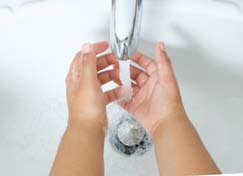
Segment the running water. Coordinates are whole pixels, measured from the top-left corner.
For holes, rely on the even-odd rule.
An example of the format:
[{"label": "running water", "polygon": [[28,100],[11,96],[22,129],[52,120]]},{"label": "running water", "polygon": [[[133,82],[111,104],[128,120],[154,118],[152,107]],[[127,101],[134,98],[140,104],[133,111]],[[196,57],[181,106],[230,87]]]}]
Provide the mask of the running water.
[{"label": "running water", "polygon": [[125,89],[129,91],[127,93],[126,91],[126,96],[122,99],[130,99],[132,96],[131,82],[130,71],[130,60],[126,61],[119,61],[120,69],[120,79]]},{"label": "running water", "polygon": [[126,61],[119,61],[120,69],[120,79],[124,88],[123,97],[117,101],[112,103],[107,106],[108,125],[109,127],[108,131],[111,144],[117,151],[123,154],[130,155],[134,154],[135,155],[141,155],[147,151],[152,145],[152,141],[141,125],[135,120],[133,115],[126,110],[122,108],[121,103],[125,103],[131,99],[133,95],[132,88],[132,84],[130,74],[130,67],[131,61],[130,60]]}]

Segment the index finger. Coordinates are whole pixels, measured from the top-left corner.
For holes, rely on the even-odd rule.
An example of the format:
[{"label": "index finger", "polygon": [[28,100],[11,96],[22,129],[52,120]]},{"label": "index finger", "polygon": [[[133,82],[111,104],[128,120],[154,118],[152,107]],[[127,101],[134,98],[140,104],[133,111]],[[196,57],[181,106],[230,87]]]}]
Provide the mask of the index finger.
[{"label": "index finger", "polygon": [[96,54],[99,54],[105,51],[105,49],[106,51],[109,45],[107,41],[100,41],[102,42],[97,42],[93,44],[93,48]]}]

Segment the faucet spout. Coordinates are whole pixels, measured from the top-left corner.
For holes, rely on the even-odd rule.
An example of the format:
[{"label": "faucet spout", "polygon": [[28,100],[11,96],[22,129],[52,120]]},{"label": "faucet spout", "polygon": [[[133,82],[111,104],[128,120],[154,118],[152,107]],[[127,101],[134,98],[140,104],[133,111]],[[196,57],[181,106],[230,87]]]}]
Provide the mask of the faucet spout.
[{"label": "faucet spout", "polygon": [[110,34],[111,49],[116,58],[120,60],[127,60],[131,58],[132,58],[136,51],[138,46],[140,30],[141,26],[142,14],[142,8],[143,0],[112,0],[112,13],[111,17]]}]

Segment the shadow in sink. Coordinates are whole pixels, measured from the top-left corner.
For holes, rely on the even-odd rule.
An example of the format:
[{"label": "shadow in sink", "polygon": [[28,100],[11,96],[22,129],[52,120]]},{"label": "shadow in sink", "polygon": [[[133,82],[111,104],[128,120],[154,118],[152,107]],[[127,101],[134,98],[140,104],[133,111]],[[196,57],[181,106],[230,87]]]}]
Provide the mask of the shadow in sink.
[{"label": "shadow in sink", "polygon": [[241,12],[242,10],[242,8],[239,0],[237,3],[237,1],[227,0],[214,0],[215,2],[229,4],[233,6],[239,11]]},{"label": "shadow in sink", "polygon": [[14,8],[8,5],[1,5],[0,8],[1,12],[3,10],[7,11],[11,13],[14,13],[15,12]]},{"label": "shadow in sink", "polygon": [[10,12],[11,13],[15,13],[18,9],[19,8],[29,5],[31,5],[42,2],[47,1],[45,0],[25,0],[27,1],[22,1],[15,3],[17,2],[4,2],[0,3],[0,10],[6,10]]},{"label": "shadow in sink", "polygon": [[[199,42],[189,34],[189,32],[185,31],[181,28],[177,27],[174,27],[175,32],[179,34],[180,36],[186,43],[185,47],[181,48],[167,46],[167,50],[172,62],[175,71],[178,79],[180,83],[180,81],[188,83],[195,88],[203,92],[208,95],[216,96],[234,97],[243,98],[242,93],[243,88],[243,84],[240,84],[243,79],[242,75],[235,73],[231,70],[224,67],[219,63],[216,65],[208,61],[216,59],[201,47]],[[144,53],[148,53],[150,56],[154,56],[154,48],[156,43],[148,41],[141,39],[140,46],[143,49]]]}]

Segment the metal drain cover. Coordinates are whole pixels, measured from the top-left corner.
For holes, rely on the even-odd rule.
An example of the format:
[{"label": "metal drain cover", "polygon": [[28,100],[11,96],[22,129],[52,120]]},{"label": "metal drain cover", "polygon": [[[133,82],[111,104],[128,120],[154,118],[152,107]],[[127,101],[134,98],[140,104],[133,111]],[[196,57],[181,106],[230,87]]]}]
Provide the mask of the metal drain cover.
[{"label": "metal drain cover", "polygon": [[119,116],[118,120],[114,123],[110,124],[109,129],[109,138],[112,145],[115,149],[117,151],[122,154],[129,155],[140,155],[144,154],[147,150],[151,148],[152,144],[152,140],[141,125],[135,120],[131,114],[125,111],[122,111],[122,114],[120,111],[119,114],[114,115]]},{"label": "metal drain cover", "polygon": [[141,126],[136,123],[136,121],[126,119],[123,123],[119,124],[117,131],[117,136],[120,141],[125,145],[127,146],[131,146],[138,145],[144,138],[146,132],[145,131]]}]

